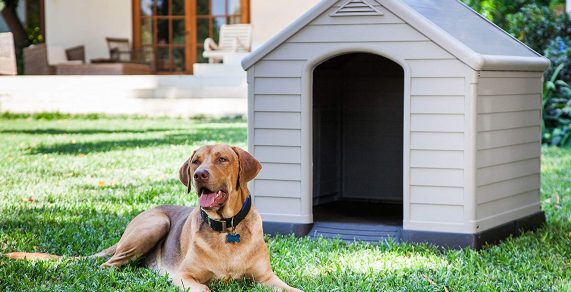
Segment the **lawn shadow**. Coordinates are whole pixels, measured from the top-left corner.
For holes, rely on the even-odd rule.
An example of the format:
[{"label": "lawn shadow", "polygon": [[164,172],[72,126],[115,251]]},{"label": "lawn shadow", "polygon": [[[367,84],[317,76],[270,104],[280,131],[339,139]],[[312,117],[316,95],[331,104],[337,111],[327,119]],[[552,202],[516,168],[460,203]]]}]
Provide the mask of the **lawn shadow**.
[{"label": "lawn shadow", "polygon": [[117,150],[125,150],[135,148],[141,148],[162,146],[169,145],[191,145],[200,142],[206,142],[211,143],[215,142],[234,143],[242,143],[246,138],[246,128],[226,127],[224,128],[218,128],[214,129],[200,128],[190,131],[171,134],[166,134],[161,137],[150,138],[130,139],[93,141],[70,143],[63,143],[48,145],[41,145],[31,149],[30,154],[74,154],[100,152],[105,152]]},{"label": "lawn shadow", "polygon": [[117,129],[113,130],[101,129],[68,129],[70,130],[62,129],[47,128],[45,129],[8,129],[0,130],[0,134],[17,134],[40,135],[61,135],[68,134],[72,135],[76,134],[80,135],[101,134],[131,133],[135,134],[151,132],[162,132],[171,131],[174,129],[164,128],[154,128],[141,130],[135,129]]},{"label": "lawn shadow", "polygon": [[0,235],[12,244],[6,244],[4,252],[18,251],[35,252],[44,252],[69,255],[87,255],[97,251],[115,242],[120,236],[130,220],[143,210],[138,210],[128,214],[120,215],[116,212],[105,210],[100,208],[83,206],[79,209],[53,205],[28,208],[21,206],[14,206],[10,212],[4,212],[7,216],[0,217]]}]

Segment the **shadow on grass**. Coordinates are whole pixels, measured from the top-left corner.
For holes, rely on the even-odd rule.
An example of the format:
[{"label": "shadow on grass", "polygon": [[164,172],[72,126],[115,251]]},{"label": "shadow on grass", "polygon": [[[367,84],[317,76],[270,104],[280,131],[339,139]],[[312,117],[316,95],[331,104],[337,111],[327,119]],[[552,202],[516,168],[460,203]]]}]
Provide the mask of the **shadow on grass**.
[{"label": "shadow on grass", "polygon": [[96,134],[103,134],[126,133],[130,133],[134,134],[152,132],[160,132],[171,131],[175,129],[164,128],[137,130],[139,129],[117,129],[113,130],[103,129],[60,129],[48,128],[46,129],[10,129],[0,130],[0,133],[9,134],[18,134],[41,135],[52,135],[75,134],[83,135]]},{"label": "shadow on grass", "polygon": [[70,143],[62,143],[50,145],[41,145],[31,149],[30,154],[49,154],[53,153],[60,154],[74,154],[100,152],[104,152],[118,150],[125,150],[135,148],[141,148],[162,146],[169,145],[191,145],[198,142],[209,143],[223,142],[231,144],[244,142],[246,139],[246,128],[227,127],[225,128],[218,128],[214,129],[200,128],[187,132],[181,132],[174,134],[166,134],[161,137],[134,139],[111,140],[93,141]]},{"label": "shadow on grass", "polygon": [[87,255],[111,244],[118,239],[127,224],[135,215],[144,210],[135,210],[129,214],[120,215],[116,212],[83,206],[79,209],[71,207],[55,206],[41,206],[30,208],[19,206],[13,206],[11,211],[3,210],[4,215],[0,220],[0,236],[9,243],[4,245],[4,252],[18,251],[35,252],[45,252],[63,255]]}]

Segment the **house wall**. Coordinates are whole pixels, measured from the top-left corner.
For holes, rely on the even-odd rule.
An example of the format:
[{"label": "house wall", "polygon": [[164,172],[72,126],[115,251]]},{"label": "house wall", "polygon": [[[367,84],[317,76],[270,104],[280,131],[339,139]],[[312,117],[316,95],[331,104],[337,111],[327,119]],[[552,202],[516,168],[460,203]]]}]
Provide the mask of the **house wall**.
[{"label": "house wall", "polygon": [[328,15],[339,7],[339,2],[248,70],[249,94],[249,148],[262,163],[263,169],[253,184],[254,202],[266,221],[312,223],[312,184],[311,81],[312,69],[323,60],[340,53],[360,51],[376,53],[399,63],[405,71],[404,108],[404,181],[403,196],[405,229],[433,231],[474,233],[473,196],[473,153],[470,149],[474,142],[472,136],[474,104],[473,99],[475,72],[452,55],[383,7],[378,6],[385,16],[332,17]]},{"label": "house wall", "polygon": [[251,0],[250,8],[251,6],[251,23],[253,26],[253,48],[255,49],[271,38],[293,21],[319,2],[321,0]]},{"label": "house wall", "polygon": [[476,215],[479,231],[485,230],[497,225],[541,211],[540,210],[539,192],[540,188],[541,117],[542,89],[543,85],[542,72],[533,73],[519,72],[499,72],[489,71],[480,73],[478,84],[477,113],[477,160],[476,183],[477,187],[476,204]]},{"label": "house wall", "polygon": [[84,45],[86,49],[86,59],[88,60],[95,58],[108,58],[109,54],[105,37],[127,38],[132,39],[132,0],[51,0],[45,2],[45,19],[46,41],[49,46],[57,46],[67,48],[79,45]]}]

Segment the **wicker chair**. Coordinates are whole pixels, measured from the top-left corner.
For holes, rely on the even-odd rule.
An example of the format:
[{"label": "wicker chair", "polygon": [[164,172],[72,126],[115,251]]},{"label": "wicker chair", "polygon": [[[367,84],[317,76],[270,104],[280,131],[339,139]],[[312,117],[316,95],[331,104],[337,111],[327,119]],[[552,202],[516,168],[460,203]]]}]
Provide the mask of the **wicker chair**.
[{"label": "wicker chair", "polygon": [[[60,48],[52,47],[50,53],[50,48],[44,43],[42,44],[34,45],[26,48],[23,50],[24,60],[24,73],[27,75],[52,75],[56,73],[55,65],[62,64],[79,64],[84,63],[85,56],[84,55],[84,47],[82,46],[71,48],[66,51]],[[72,55],[73,60],[68,59]],[[81,56],[81,51],[83,51],[83,56]]]},{"label": "wicker chair", "polygon": [[55,67],[48,64],[47,48],[47,44],[39,44],[37,45],[28,47],[23,50],[24,62],[24,71],[25,75],[53,75],[55,72]]}]

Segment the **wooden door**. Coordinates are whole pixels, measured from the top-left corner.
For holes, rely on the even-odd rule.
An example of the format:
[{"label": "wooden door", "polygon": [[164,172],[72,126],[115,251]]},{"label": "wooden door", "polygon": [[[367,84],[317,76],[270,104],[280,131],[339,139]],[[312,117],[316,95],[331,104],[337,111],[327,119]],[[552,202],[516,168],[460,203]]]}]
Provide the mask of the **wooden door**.
[{"label": "wooden door", "polygon": [[249,23],[249,0],[133,0],[133,45],[136,56],[153,67],[153,71],[158,74],[192,74],[192,67],[194,63],[206,61],[202,56],[204,40],[208,37],[214,38],[218,42],[218,32],[222,24]]}]

